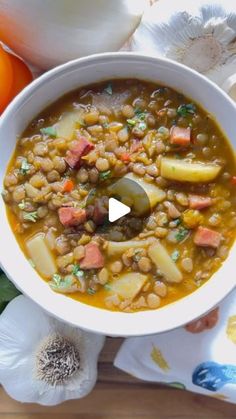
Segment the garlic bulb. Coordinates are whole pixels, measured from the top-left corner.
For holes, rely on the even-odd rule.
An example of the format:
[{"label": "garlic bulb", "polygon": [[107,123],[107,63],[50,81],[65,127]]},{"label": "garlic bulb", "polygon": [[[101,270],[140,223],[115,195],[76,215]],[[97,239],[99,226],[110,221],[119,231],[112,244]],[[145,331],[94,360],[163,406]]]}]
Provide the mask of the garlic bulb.
[{"label": "garlic bulb", "polygon": [[154,54],[173,59],[193,68],[202,73],[221,86],[224,80],[236,71],[236,9],[233,0],[217,0],[213,2],[209,0],[200,0],[196,1],[182,0],[175,2],[172,0],[160,0],[147,10],[144,14],[140,25],[134,34],[131,39],[130,46],[131,50]]},{"label": "garlic bulb", "polygon": [[0,0],[0,39],[24,59],[40,68],[46,69],[76,58],[95,53],[114,51],[119,49],[133,33],[140,21],[144,8],[148,4],[148,0],[67,0]]},{"label": "garlic bulb", "polygon": [[11,397],[22,402],[34,402],[44,405],[55,405],[70,399],[76,399],[86,396],[95,385],[97,376],[97,360],[104,343],[105,337],[86,332],[52,318],[25,296],[18,296],[7,307],[0,318],[0,382]]}]

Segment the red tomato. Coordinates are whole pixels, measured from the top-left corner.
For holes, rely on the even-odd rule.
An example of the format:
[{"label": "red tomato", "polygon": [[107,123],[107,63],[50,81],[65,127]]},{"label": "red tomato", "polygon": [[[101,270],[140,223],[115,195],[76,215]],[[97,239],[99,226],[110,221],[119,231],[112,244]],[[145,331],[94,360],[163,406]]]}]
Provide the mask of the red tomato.
[{"label": "red tomato", "polygon": [[9,53],[9,57],[12,65],[13,71],[13,81],[11,90],[10,95],[12,100],[26,85],[28,85],[33,79],[33,78],[32,74],[29,69],[23,61],[19,58],[14,55],[10,54]]},{"label": "red tomato", "polygon": [[9,54],[3,49],[1,45],[0,46],[0,112],[1,114],[9,102],[10,98],[13,79],[13,71],[10,58],[9,59]]}]

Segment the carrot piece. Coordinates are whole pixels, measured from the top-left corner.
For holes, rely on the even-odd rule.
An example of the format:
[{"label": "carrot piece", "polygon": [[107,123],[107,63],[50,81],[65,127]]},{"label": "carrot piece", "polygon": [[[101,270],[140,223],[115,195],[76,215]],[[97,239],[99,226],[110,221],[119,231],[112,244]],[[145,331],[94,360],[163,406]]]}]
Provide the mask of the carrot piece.
[{"label": "carrot piece", "polygon": [[236,185],[236,176],[232,176],[231,181],[232,185]]},{"label": "carrot piece", "polygon": [[63,186],[63,192],[71,192],[74,188],[74,182],[70,179],[66,179],[66,180]]},{"label": "carrot piece", "polygon": [[129,163],[131,159],[130,154],[126,152],[122,153],[120,157],[121,161],[123,161],[125,163]]},{"label": "carrot piece", "polygon": [[191,138],[191,129],[190,127],[186,128],[175,126],[174,125],[171,129],[170,136],[170,143],[176,145],[187,146],[190,144]]}]

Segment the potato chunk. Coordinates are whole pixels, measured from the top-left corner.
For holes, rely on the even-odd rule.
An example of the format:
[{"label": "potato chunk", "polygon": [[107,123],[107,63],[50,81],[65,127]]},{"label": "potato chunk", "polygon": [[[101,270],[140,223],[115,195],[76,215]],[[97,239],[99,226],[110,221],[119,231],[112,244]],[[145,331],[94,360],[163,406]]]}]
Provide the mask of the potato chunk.
[{"label": "potato chunk", "polygon": [[26,246],[28,250],[29,255],[33,262],[37,270],[43,277],[47,278],[51,278],[57,270],[53,257],[50,250],[46,243],[44,233],[39,233],[30,239],[26,242]]},{"label": "potato chunk", "polygon": [[171,283],[176,283],[181,282],[183,278],[182,274],[178,268],[173,260],[172,260],[167,251],[159,241],[157,241],[151,245],[148,250],[148,254],[151,259],[157,267],[162,273],[167,281]]},{"label": "potato chunk", "polygon": [[134,299],[138,293],[139,293],[146,282],[148,277],[147,276],[139,273],[133,272],[131,273],[123,274],[117,279],[110,284],[111,289],[112,293],[118,294],[122,299]]},{"label": "potato chunk", "polygon": [[144,248],[148,247],[151,243],[151,240],[149,239],[146,240],[133,240],[120,242],[110,241],[108,243],[107,249],[106,249],[108,256],[115,256],[125,252],[131,248]]},{"label": "potato chunk", "polygon": [[199,162],[195,163],[189,162],[182,160],[170,158],[162,158],[161,163],[161,176],[167,179],[174,180],[182,182],[190,182],[194,183],[205,182],[209,182],[215,179],[219,174],[221,170],[221,166],[211,163],[201,163]]},{"label": "potato chunk", "polygon": [[66,139],[69,140],[73,137],[75,129],[80,127],[82,119],[82,111],[78,110],[78,111],[71,112],[63,114],[60,120],[56,126],[57,136],[57,137],[61,137]]}]

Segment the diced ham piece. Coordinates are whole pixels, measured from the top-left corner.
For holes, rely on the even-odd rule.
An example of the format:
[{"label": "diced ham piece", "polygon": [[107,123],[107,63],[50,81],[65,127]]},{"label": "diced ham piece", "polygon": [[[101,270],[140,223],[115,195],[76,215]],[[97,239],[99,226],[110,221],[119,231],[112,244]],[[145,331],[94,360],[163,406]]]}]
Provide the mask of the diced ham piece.
[{"label": "diced ham piece", "polygon": [[70,167],[73,168],[79,168],[81,163],[81,157],[87,154],[92,150],[93,150],[95,146],[84,137],[82,135],[77,142],[75,144],[71,150],[68,150],[66,155],[65,160]]},{"label": "diced ham piece", "polygon": [[209,229],[205,227],[199,226],[196,233],[194,237],[194,242],[197,246],[208,247],[218,248],[220,244],[222,236],[219,232]]},{"label": "diced ham piece", "polygon": [[191,209],[195,209],[200,210],[208,207],[212,205],[212,200],[210,197],[206,197],[197,195],[190,195],[189,198],[189,205]]},{"label": "diced ham piece", "polygon": [[186,128],[175,126],[174,125],[171,129],[170,134],[170,143],[174,145],[187,146],[190,144],[191,138],[191,129],[190,127]]},{"label": "diced ham piece", "polygon": [[84,223],[86,220],[86,211],[85,209],[70,207],[60,207],[58,211],[59,218],[61,223],[66,227],[70,227],[77,226]]},{"label": "diced ham piece", "polygon": [[94,207],[93,217],[92,215],[93,220],[96,225],[102,225],[105,221],[108,215],[108,211],[107,208],[105,208],[102,201],[101,200],[97,200]]},{"label": "diced ham piece", "polygon": [[94,242],[91,242],[86,245],[85,246],[85,254],[84,258],[80,261],[80,265],[81,269],[87,270],[90,269],[95,269],[102,268],[104,265],[104,258],[99,248],[98,244]]}]

